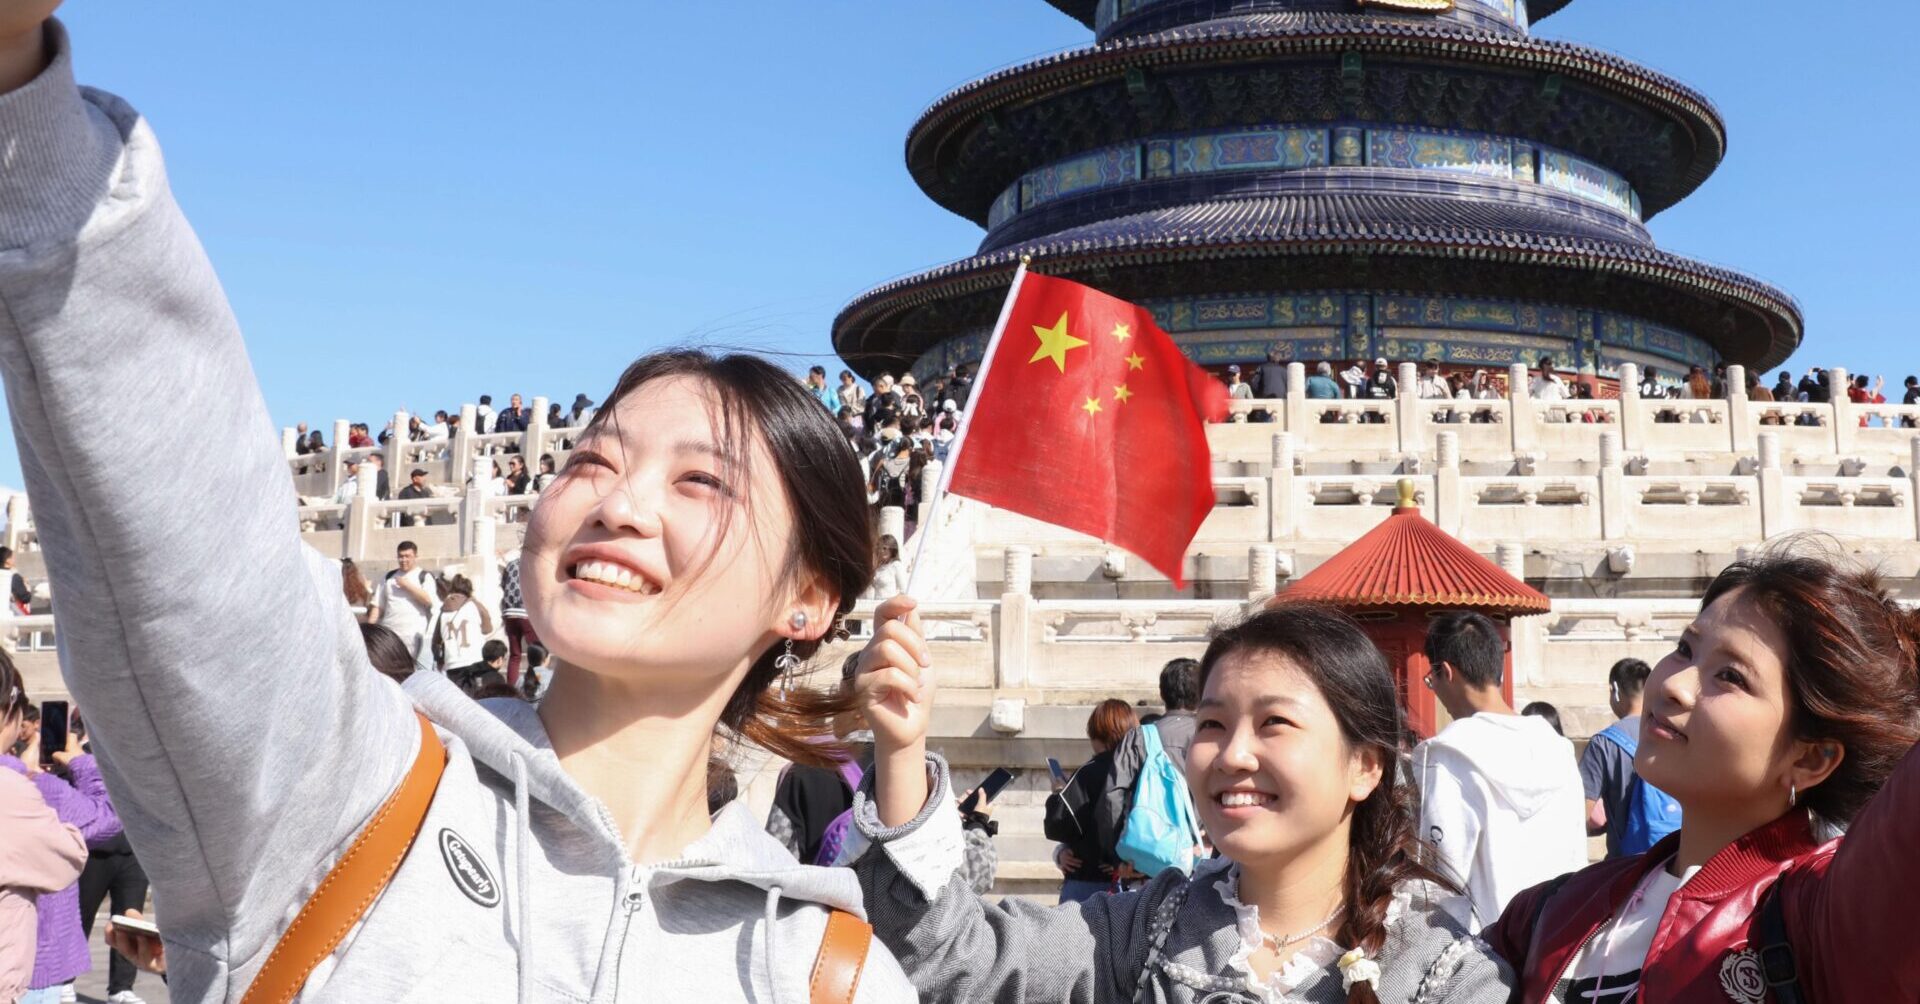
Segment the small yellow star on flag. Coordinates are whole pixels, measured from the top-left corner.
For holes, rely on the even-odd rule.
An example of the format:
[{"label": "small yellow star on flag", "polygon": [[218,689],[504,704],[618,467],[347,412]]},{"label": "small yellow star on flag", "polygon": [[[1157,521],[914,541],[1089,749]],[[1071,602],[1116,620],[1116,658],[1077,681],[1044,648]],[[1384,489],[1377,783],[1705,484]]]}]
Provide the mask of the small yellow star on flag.
[{"label": "small yellow star on flag", "polygon": [[1142,370],[1144,366],[1145,358],[1136,353],[1125,358],[1131,370]]},{"label": "small yellow star on flag", "polygon": [[1115,325],[1111,335],[1117,340],[1123,342],[1131,337],[1130,325],[1119,323]]},{"label": "small yellow star on flag", "polygon": [[1096,414],[1102,411],[1102,407],[1098,399],[1089,397],[1081,407],[1090,415]]},{"label": "small yellow star on flag", "polygon": [[1124,404],[1133,396],[1133,392],[1124,384],[1117,386],[1114,390],[1114,397],[1116,402]]},{"label": "small yellow star on flag", "polygon": [[1056,323],[1050,328],[1033,325],[1033,330],[1040,340],[1040,345],[1029,360],[1029,364],[1050,358],[1056,365],[1060,372],[1064,374],[1067,353],[1073,348],[1087,346],[1088,342],[1073,336],[1068,332],[1069,316],[1064,311]]}]

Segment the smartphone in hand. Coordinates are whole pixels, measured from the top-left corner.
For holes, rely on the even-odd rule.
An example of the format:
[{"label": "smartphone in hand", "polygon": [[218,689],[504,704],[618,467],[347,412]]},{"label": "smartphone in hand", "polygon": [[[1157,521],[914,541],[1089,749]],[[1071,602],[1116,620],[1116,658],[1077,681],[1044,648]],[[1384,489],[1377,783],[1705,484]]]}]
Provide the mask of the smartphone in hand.
[{"label": "smartphone in hand", "polygon": [[158,927],[150,921],[119,915],[110,915],[108,919],[109,926],[137,935],[143,935],[157,938],[161,935]]},{"label": "smartphone in hand", "polygon": [[1047,757],[1046,761],[1056,789],[1065,787],[1070,779],[1060,763],[1055,757]]},{"label": "smartphone in hand", "polygon": [[40,735],[41,760],[43,765],[53,763],[53,754],[65,751],[68,744],[70,706],[68,701],[44,701],[41,706]]},{"label": "smartphone in hand", "polygon": [[1006,767],[998,767],[988,775],[960,806],[962,813],[970,813],[976,810],[982,799],[990,801],[1013,779],[1014,773]]}]

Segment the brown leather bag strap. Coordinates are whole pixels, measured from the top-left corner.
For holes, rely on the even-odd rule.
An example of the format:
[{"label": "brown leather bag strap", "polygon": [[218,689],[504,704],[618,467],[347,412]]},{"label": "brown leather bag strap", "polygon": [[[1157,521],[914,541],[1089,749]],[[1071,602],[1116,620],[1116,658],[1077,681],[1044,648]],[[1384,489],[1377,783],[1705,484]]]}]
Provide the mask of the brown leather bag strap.
[{"label": "brown leather bag strap", "polygon": [[853,1004],[872,937],[872,926],[848,911],[832,910],[830,915],[811,977],[809,988],[809,1004]]},{"label": "brown leather bag strap", "polygon": [[329,872],[274,947],[243,998],[241,1004],[287,1004],[299,994],[315,966],[331,955],[391,880],[416,837],[434,797],[446,763],[446,750],[426,718],[417,714],[422,734],[420,751],[405,778]]}]

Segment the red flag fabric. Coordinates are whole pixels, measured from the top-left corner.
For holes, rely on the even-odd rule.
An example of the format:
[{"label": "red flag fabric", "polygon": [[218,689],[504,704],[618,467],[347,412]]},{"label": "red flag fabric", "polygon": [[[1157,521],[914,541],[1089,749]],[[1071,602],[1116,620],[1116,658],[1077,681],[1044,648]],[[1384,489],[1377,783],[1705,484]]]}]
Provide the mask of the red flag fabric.
[{"label": "red flag fabric", "polygon": [[1005,328],[984,368],[965,439],[951,476],[951,492],[1102,539],[1136,554],[1182,587],[1185,551],[1215,503],[1210,454],[1203,423],[1225,418],[1228,397],[1224,386],[1189,361],[1146,309],[1068,280],[1027,273],[1005,315]]}]

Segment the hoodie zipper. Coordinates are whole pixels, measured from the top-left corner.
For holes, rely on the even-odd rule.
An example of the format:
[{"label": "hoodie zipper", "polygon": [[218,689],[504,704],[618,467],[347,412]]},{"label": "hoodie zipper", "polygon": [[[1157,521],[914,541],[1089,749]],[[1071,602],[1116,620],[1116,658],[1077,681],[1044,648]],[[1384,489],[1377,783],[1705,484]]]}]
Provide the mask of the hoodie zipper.
[{"label": "hoodie zipper", "polygon": [[692,867],[710,867],[720,863],[714,860],[681,858],[652,868],[636,865],[632,867],[630,874],[630,889],[622,896],[623,929],[615,957],[615,972],[613,982],[613,1000],[618,1002],[623,969],[624,953],[631,935],[631,929],[634,917],[645,905],[650,876],[660,869]]},{"label": "hoodie zipper", "polygon": [[623,897],[623,930],[619,946],[616,951],[612,999],[617,1002],[620,998],[620,988],[623,971],[624,952],[630,937],[633,917],[645,904],[647,878],[645,869],[635,865],[631,875],[633,885]]}]

